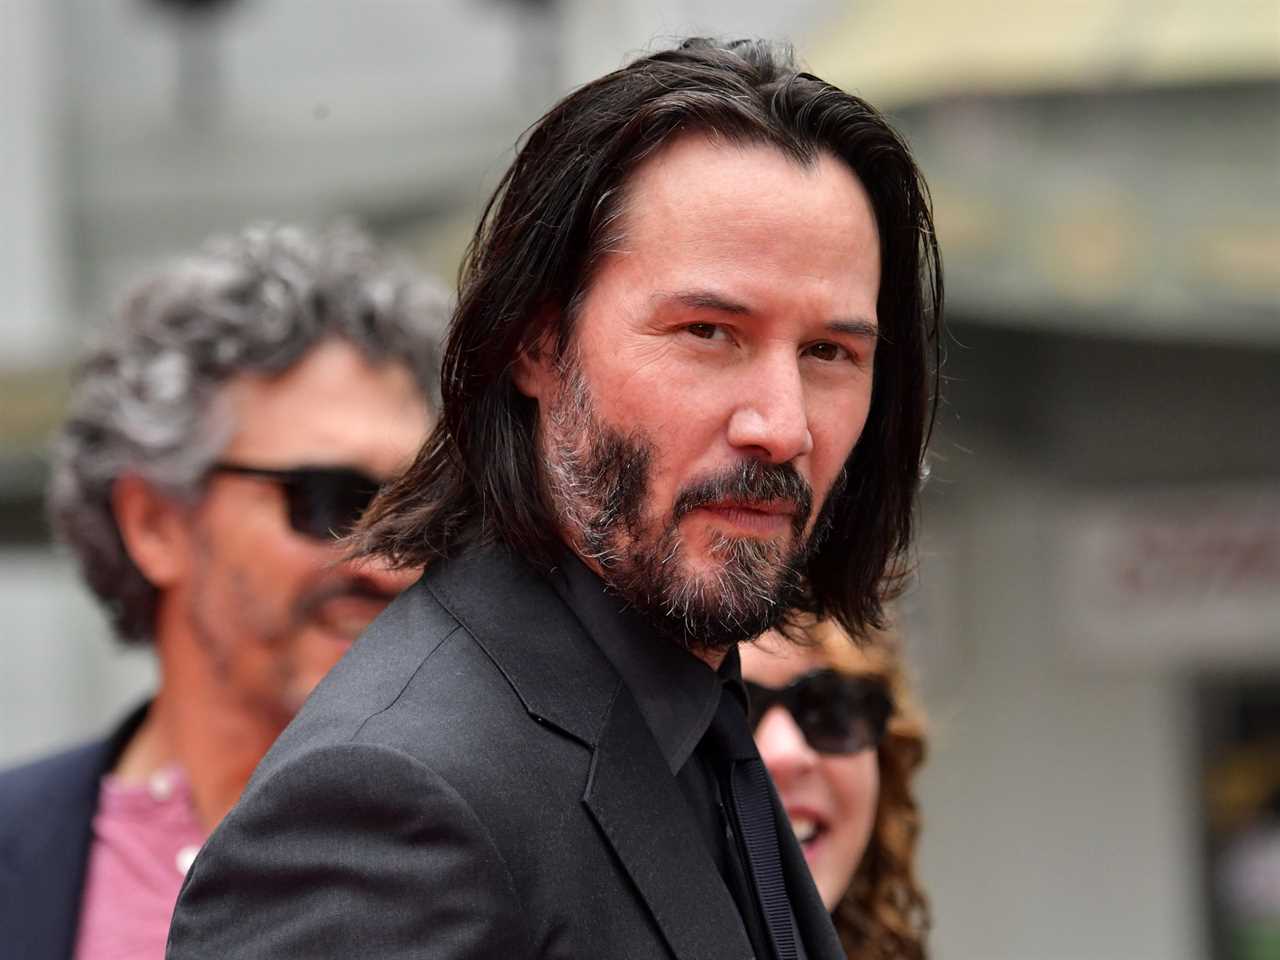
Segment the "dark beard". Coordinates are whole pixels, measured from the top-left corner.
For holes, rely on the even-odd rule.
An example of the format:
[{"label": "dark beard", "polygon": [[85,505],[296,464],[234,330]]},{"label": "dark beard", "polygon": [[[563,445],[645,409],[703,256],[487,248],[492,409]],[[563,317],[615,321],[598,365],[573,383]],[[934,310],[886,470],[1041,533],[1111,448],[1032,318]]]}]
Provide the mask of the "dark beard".
[{"label": "dark beard", "polygon": [[[593,411],[589,391],[576,364],[570,360],[562,367],[563,387],[550,414],[546,442],[548,488],[571,545],[601,568],[606,585],[646,621],[654,633],[691,651],[722,651],[779,625],[790,611],[804,602],[809,545],[821,539],[816,531],[806,544],[803,533],[813,508],[811,488],[792,466],[749,459],[685,486],[658,532],[644,522],[655,444],[638,434],[627,436],[600,421]],[[725,500],[784,501],[794,505],[790,546],[769,539],[716,535],[709,552],[719,567],[701,576],[686,569],[678,523],[693,509]]]}]

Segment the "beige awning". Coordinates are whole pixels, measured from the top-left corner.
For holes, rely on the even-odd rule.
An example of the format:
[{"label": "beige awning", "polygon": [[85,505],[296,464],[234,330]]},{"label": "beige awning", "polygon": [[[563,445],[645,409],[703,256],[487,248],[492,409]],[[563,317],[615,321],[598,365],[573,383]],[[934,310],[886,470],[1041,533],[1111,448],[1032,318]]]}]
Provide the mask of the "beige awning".
[{"label": "beige awning", "polygon": [[813,73],[886,107],[954,93],[1008,92],[1176,83],[1280,76],[1280,0],[1172,0],[1168,2],[1121,2],[1105,0],[856,0],[848,13],[838,17],[802,48]]}]

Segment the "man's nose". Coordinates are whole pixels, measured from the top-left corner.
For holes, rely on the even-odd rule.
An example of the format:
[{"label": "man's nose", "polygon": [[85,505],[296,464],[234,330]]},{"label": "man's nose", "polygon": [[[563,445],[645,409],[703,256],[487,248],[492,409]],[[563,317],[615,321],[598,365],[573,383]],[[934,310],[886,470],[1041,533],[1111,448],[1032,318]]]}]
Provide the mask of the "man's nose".
[{"label": "man's nose", "polygon": [[774,706],[762,717],[755,734],[756,743],[760,754],[775,782],[782,784],[814,769],[819,757],[810,745],[788,710],[781,706]]},{"label": "man's nose", "polygon": [[744,373],[742,400],[732,414],[728,428],[728,441],[736,448],[772,463],[785,463],[810,452],[814,445],[809,425],[804,386],[797,357],[789,352],[777,351],[750,365]]}]

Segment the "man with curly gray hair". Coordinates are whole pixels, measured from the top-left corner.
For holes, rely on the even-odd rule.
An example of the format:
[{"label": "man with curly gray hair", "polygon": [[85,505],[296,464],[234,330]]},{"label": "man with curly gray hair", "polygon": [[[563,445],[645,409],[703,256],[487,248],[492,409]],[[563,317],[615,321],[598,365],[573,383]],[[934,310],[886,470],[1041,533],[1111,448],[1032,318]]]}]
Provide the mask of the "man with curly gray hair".
[{"label": "man with curly gray hair", "polygon": [[[292,227],[262,225],[211,242],[198,254],[178,260],[136,287],[74,373],[68,414],[55,440],[49,496],[51,518],[123,642],[154,647],[161,679],[154,698],[102,741],[0,774],[0,923],[5,951],[30,958],[160,956],[179,884],[201,841],[237,799],[257,762],[314,687],[360,632],[416,574],[374,562],[348,560],[336,537],[350,528],[379,486],[406,465],[425,437],[439,398],[439,348],[448,313],[439,287],[381,257],[363,233],[345,225],[314,235]],[[5,876],[22,879],[10,893]]]}]

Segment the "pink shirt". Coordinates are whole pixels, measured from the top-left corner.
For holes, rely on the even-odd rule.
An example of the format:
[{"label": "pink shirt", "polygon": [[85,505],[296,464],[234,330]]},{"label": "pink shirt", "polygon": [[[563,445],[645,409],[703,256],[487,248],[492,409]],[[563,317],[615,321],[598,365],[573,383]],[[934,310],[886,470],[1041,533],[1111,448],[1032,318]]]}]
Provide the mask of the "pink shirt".
[{"label": "pink shirt", "polygon": [[92,824],[92,838],[75,952],[75,960],[162,960],[171,916],[186,872],[207,835],[197,817],[186,777],[177,766],[158,771],[144,784],[125,783],[110,775],[102,779],[98,808]]}]

